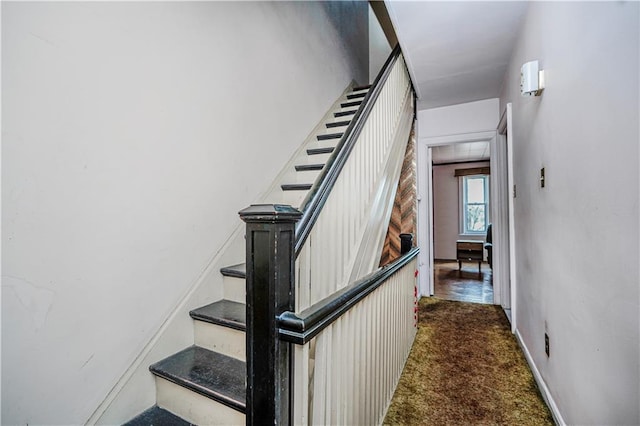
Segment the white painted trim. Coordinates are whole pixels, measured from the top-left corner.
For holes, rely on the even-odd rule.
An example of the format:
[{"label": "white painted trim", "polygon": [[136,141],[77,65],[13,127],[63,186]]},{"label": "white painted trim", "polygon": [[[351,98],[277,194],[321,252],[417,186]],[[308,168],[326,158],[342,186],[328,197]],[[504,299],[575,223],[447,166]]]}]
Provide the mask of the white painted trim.
[{"label": "white painted trim", "polygon": [[[433,188],[432,177],[431,148],[437,146],[473,142],[489,142],[491,155],[490,160],[490,168],[506,174],[506,166],[499,167],[495,160],[497,149],[497,131],[488,131],[422,138],[418,138],[418,194],[420,200],[427,200],[427,204],[421,201],[418,205],[419,230],[418,237],[418,245],[429,250],[421,259],[420,268],[420,286],[421,294],[425,294],[424,290],[429,289],[429,294],[433,295],[434,291],[433,274],[433,240],[432,236],[433,224]],[[509,259],[506,250],[494,249],[493,260],[494,304],[501,304],[501,286],[506,277],[502,267]],[[507,218],[505,214],[500,214],[494,206],[496,202],[491,202],[491,214],[494,225],[494,242],[495,240],[495,228],[506,229]],[[497,185],[498,179],[490,179],[491,194],[492,200],[506,200],[505,185]],[[428,264],[428,270],[424,266]]]},{"label": "white painted trim", "polygon": [[494,304],[498,305],[502,305],[503,301],[503,290],[506,278],[505,267],[508,266],[508,258],[504,249],[504,245],[500,243],[504,231],[507,218],[502,203],[506,198],[505,189],[501,182],[506,179],[506,168],[498,146],[497,131],[493,131],[491,139],[489,140],[490,148],[490,166],[492,175],[490,181],[490,216],[493,224],[492,231],[493,242],[492,259],[493,288],[494,292]]},{"label": "white painted trim", "polygon": [[515,333],[517,326],[517,296],[516,263],[515,219],[514,201],[513,190],[514,185],[513,154],[513,140],[512,103],[508,103],[498,125],[498,133],[506,136],[507,164],[507,180],[508,204],[508,241],[509,251],[510,305],[511,313],[510,317],[511,325],[511,330]]},{"label": "white painted trim", "polygon": [[536,365],[518,329],[515,329],[515,336],[523,352],[543,397],[549,408],[556,424],[560,426],[566,426],[566,423],[563,418],[559,408],[554,399],[548,387]]},{"label": "white painted trim", "polygon": [[425,144],[430,147],[459,143],[480,142],[486,142],[491,140],[496,134],[495,129],[490,131],[476,132],[442,136],[426,137],[421,140]]},{"label": "white painted trim", "polygon": [[[428,216],[428,231],[431,236],[429,240],[429,250],[427,254],[429,255],[428,261],[429,289],[429,294],[433,295],[435,291],[434,286],[434,244],[433,231],[434,227],[433,209],[434,204],[433,195],[433,191],[430,191],[428,198],[428,206],[430,214]],[[427,158],[428,188],[433,188],[433,167],[432,150],[430,147],[427,151]]]},{"label": "white painted trim", "polygon": [[[433,265],[433,238],[431,238],[433,227],[433,216],[426,213],[433,211],[433,203],[432,192],[425,189],[432,187],[431,176],[432,178],[432,165],[431,150],[424,143],[420,143],[419,135],[417,135],[416,149],[417,153],[418,202],[417,239],[417,244],[421,248],[418,258],[418,269],[419,273],[418,286],[419,296],[428,296],[433,295],[434,289],[434,285],[432,277]],[[416,130],[420,127],[416,125]]]}]

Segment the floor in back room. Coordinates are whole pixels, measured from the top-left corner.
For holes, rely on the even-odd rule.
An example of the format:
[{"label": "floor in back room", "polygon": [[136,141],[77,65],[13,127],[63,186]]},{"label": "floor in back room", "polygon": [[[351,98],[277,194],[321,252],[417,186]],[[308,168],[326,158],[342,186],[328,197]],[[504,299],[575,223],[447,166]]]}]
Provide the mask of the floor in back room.
[{"label": "floor in back room", "polygon": [[487,263],[482,263],[481,270],[479,273],[477,262],[462,262],[462,269],[458,270],[458,262],[454,260],[434,260],[435,275],[434,288],[434,296],[441,299],[476,303],[493,304],[492,270]]}]

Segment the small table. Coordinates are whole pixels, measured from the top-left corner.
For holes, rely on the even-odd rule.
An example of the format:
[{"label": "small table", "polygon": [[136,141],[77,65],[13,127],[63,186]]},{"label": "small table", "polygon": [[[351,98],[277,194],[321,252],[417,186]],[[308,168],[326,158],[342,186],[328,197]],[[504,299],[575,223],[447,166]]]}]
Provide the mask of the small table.
[{"label": "small table", "polygon": [[478,261],[479,273],[481,272],[481,264],[483,260],[484,254],[484,246],[482,241],[466,240],[458,240],[456,244],[457,252],[457,258],[459,266],[459,270],[461,270],[462,261]]}]

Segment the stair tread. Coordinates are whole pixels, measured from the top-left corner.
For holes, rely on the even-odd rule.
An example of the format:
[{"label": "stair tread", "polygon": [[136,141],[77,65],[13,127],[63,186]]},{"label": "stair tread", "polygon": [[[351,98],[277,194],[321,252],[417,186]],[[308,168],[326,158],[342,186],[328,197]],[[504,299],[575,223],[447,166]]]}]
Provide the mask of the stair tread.
[{"label": "stair tread", "polygon": [[246,331],[246,308],[245,304],[240,303],[227,300],[220,300],[193,310],[189,313],[193,319],[219,325],[238,330]]},{"label": "stair tread", "polygon": [[298,183],[294,184],[282,184],[280,188],[284,191],[308,190],[311,189],[312,185],[311,183]]},{"label": "stair tread", "polygon": [[309,155],[322,154],[332,153],[333,152],[335,148],[333,147],[328,147],[324,148],[315,148],[307,149],[307,154]]},{"label": "stair tread", "polygon": [[179,417],[168,411],[157,406],[153,406],[131,420],[124,424],[124,426],[193,426],[193,424]]},{"label": "stair tread", "polygon": [[245,412],[246,402],[246,389],[245,385],[246,365],[243,361],[196,346],[191,346],[150,366],[149,370],[156,375],[230,407],[241,412]]},{"label": "stair tread", "polygon": [[325,164],[304,164],[300,165],[296,165],[295,168],[296,171],[305,171],[318,170],[322,170]]},{"label": "stair tread", "polygon": [[341,127],[347,126],[350,124],[350,120],[345,120],[343,121],[339,121],[326,123],[326,127],[328,128]]},{"label": "stair tread", "polygon": [[356,93],[352,93],[347,95],[347,99],[354,99],[363,98],[366,96],[367,92],[363,91],[363,92]]},{"label": "stair tread", "polygon": [[234,265],[226,267],[220,269],[221,274],[225,276],[235,277],[244,279],[246,276],[246,266],[245,262],[240,264]]},{"label": "stair tread", "polygon": [[350,110],[348,111],[339,111],[334,113],[334,117],[342,117],[351,115],[356,114],[354,113],[358,110]]},{"label": "stair tread", "polygon": [[343,135],[343,133],[333,133],[329,134],[323,134],[317,135],[317,140],[321,140],[340,139]]},{"label": "stair tread", "polygon": [[362,102],[362,100],[352,100],[354,101],[350,101],[341,103],[341,107],[345,108],[348,107],[359,106]]}]

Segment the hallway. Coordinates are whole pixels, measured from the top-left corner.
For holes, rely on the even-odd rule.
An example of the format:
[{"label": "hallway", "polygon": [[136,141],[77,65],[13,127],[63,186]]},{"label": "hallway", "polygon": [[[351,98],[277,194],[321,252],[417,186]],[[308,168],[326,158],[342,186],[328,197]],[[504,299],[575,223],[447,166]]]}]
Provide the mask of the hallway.
[{"label": "hallway", "polygon": [[429,424],[436,425],[472,425],[476,424],[507,425],[554,425],[551,414],[543,400],[523,354],[500,307],[492,305],[446,301],[432,297],[421,299],[419,303],[419,323],[417,336],[390,405],[384,424],[401,425]]}]

